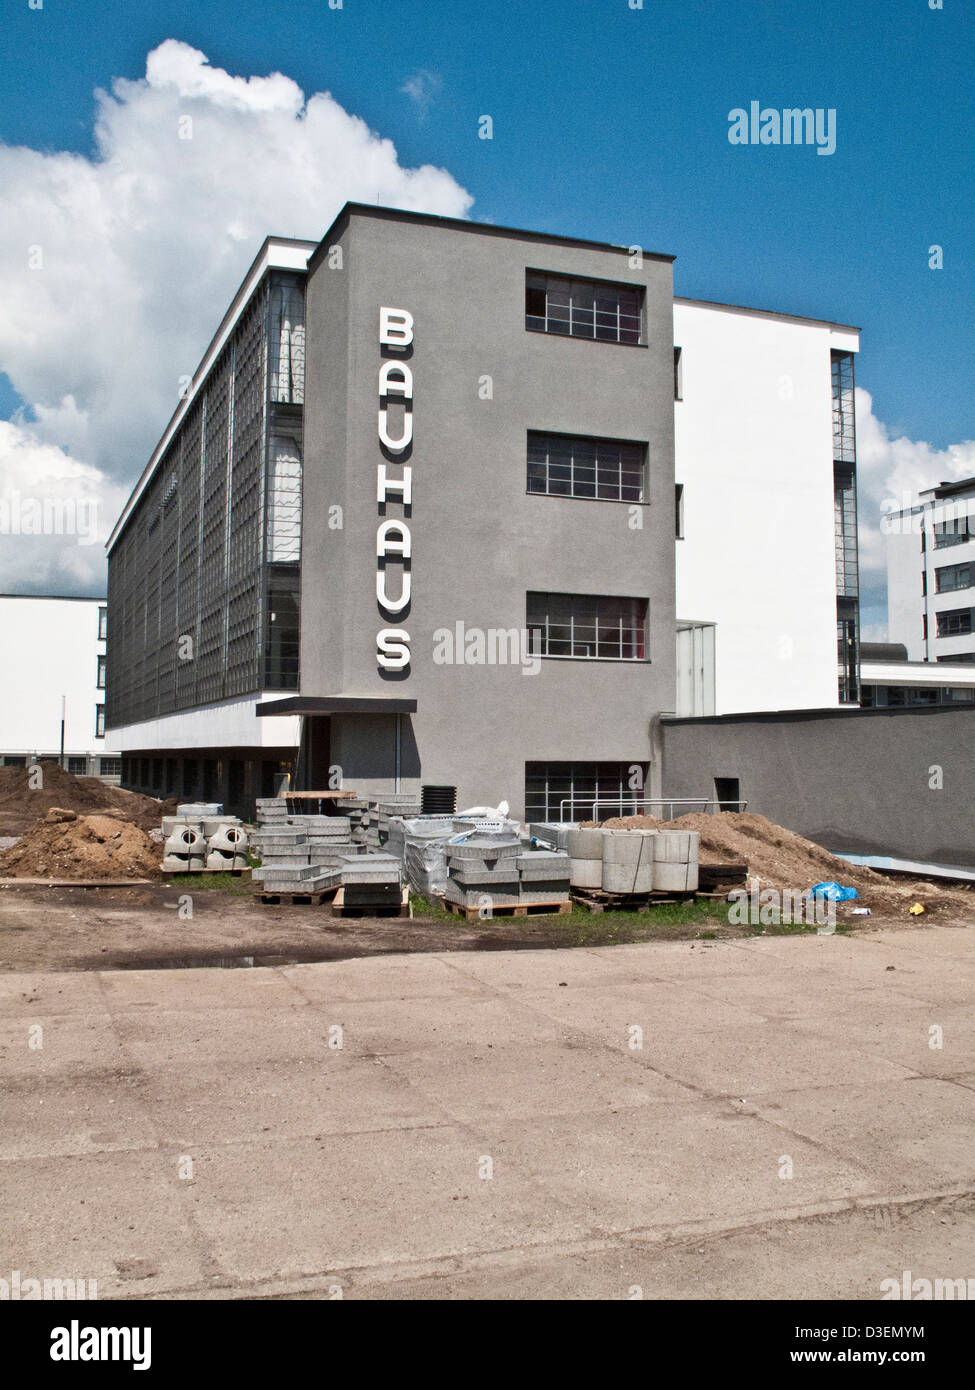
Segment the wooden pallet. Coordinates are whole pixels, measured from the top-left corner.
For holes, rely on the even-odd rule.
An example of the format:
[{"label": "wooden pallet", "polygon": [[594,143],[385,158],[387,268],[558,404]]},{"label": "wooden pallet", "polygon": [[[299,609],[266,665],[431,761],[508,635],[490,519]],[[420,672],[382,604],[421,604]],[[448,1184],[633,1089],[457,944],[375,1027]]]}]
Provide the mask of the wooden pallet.
[{"label": "wooden pallet", "polygon": [[298,906],[320,906],[329,900],[336,891],[335,884],[313,892],[287,891],[264,891],[259,885],[255,885],[254,896],[258,901],[265,905]]},{"label": "wooden pallet", "polygon": [[632,894],[612,893],[595,889],[571,889],[573,901],[597,914],[607,910],[648,911],[655,906],[671,904],[693,900],[698,895],[693,891],[678,893],[653,892]]},{"label": "wooden pallet", "polygon": [[332,901],[332,917],[371,917],[386,916],[399,917],[407,914],[409,906],[409,887],[403,887],[398,902],[383,902],[368,904],[345,904],[345,887],[338,888]]},{"label": "wooden pallet", "polygon": [[251,866],[239,868],[208,868],[204,866],[180,869],[169,869],[161,871],[167,876],[179,876],[191,873],[226,873],[239,878],[242,874],[249,873]]},{"label": "wooden pallet", "polygon": [[[549,915],[569,915],[572,910],[572,901],[555,900],[550,902],[533,902],[503,905],[491,905],[490,916],[523,917]],[[468,922],[487,919],[480,915],[485,910],[477,906],[468,906],[456,903],[444,897],[443,904],[453,915],[464,917]]]},{"label": "wooden pallet", "polygon": [[707,889],[715,888],[720,884],[730,884],[745,883],[748,873],[748,864],[743,862],[734,862],[722,864],[699,864],[699,887]]}]

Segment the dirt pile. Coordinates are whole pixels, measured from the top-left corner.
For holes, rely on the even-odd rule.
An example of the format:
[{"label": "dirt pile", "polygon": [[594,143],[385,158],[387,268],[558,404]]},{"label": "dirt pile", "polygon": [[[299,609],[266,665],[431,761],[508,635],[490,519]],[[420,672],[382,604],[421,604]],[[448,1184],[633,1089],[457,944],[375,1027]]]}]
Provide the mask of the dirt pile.
[{"label": "dirt pile", "polygon": [[864,866],[851,864],[801,836],[757,814],[724,812],[714,815],[698,811],[665,823],[652,816],[613,818],[602,823],[608,828],[634,828],[691,830],[700,833],[700,863],[705,864],[747,863],[750,877],[758,879],[760,888],[771,887],[781,890],[804,891],[821,881],[836,881],[856,888],[863,902],[851,904],[905,911],[915,901],[921,901],[929,912],[940,907],[953,912],[963,910],[975,916],[975,894],[961,887],[941,887],[930,882],[888,877]]},{"label": "dirt pile", "polygon": [[43,817],[51,807],[60,807],[81,814],[102,811],[121,812],[129,822],[143,830],[158,826],[163,815],[175,813],[176,802],[166,802],[104,784],[95,778],[77,777],[54,763],[44,763],[28,768],[0,767],[0,834],[22,834]]},{"label": "dirt pile", "polygon": [[32,877],[78,879],[144,878],[159,874],[161,853],[144,830],[130,823],[119,813],[80,815],[68,808],[52,807],[44,818],[33,825],[15,846],[0,854],[0,877],[21,878]]}]

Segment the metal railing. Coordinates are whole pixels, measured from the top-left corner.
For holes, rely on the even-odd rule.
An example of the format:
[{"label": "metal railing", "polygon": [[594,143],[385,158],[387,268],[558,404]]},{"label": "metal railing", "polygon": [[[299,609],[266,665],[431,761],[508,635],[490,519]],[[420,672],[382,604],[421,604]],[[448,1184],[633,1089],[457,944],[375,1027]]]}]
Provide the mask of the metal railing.
[{"label": "metal railing", "polygon": [[673,811],[675,805],[696,810],[704,810],[712,814],[727,810],[742,812],[747,808],[748,801],[734,801],[711,798],[656,798],[634,797],[630,809],[624,809],[626,798],[619,797],[605,798],[568,797],[560,799],[560,821],[582,818],[572,815],[566,817],[565,808],[577,806],[592,808],[592,820],[600,819],[595,813],[597,806],[615,807],[614,816],[647,814],[646,807],[657,806],[669,808],[669,814],[659,818],[672,821],[675,817]]}]

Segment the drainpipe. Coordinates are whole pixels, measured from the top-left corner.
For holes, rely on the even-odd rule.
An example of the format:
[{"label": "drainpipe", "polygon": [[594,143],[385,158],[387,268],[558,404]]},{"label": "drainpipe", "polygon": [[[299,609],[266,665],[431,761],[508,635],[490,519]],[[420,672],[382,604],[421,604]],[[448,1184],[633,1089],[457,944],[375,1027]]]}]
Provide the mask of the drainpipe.
[{"label": "drainpipe", "polygon": [[651,717],[649,725],[650,762],[648,795],[650,800],[660,800],[662,796],[662,765],[663,747],[662,728],[661,724],[662,714],[658,713]]}]

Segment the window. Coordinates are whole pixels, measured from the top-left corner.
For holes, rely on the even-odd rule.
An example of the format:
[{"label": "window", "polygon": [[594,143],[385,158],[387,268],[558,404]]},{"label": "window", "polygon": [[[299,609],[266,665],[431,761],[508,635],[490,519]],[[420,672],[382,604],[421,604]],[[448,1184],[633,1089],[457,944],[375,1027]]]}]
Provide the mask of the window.
[{"label": "window", "polygon": [[964,543],[975,536],[975,516],[969,517],[964,515],[934,522],[933,529],[935,550]]},{"label": "window", "polygon": [[959,704],[975,704],[975,687],[916,687],[879,685],[875,687],[865,686],[861,703],[864,707],[883,708],[895,708],[950,705]]},{"label": "window", "polygon": [[103,641],[107,639],[107,607],[101,606],[98,612],[98,640]]},{"label": "window", "polygon": [[305,357],[304,292],[300,279],[296,276],[277,274],[273,276],[270,305],[268,379],[270,400],[281,403],[302,404],[304,400],[304,375]]},{"label": "window", "polygon": [[855,430],[854,363],[853,353],[834,350],[831,354],[833,434],[833,461],[855,464],[856,458]]},{"label": "window", "polygon": [[975,608],[963,608],[956,610],[948,610],[937,613],[937,634],[938,638],[971,634],[975,629]]},{"label": "window", "polygon": [[95,738],[104,738],[105,734],[105,710],[104,705],[97,705],[96,711]]},{"label": "window", "polygon": [[633,442],[528,432],[528,451],[527,492],[546,495],[638,503],[645,501],[646,445]]},{"label": "window", "polygon": [[935,586],[938,593],[960,590],[971,587],[975,584],[975,563],[962,563],[954,565],[940,567],[935,570]]},{"label": "window", "polygon": [[526,821],[554,821],[609,818],[618,815],[642,814],[646,808],[643,798],[648,772],[648,764],[637,761],[630,763],[606,762],[528,762],[525,766],[525,791]]},{"label": "window", "polygon": [[684,484],[675,484],[675,535],[679,540],[684,538]]},{"label": "window", "polygon": [[67,771],[72,774],[79,776],[85,776],[88,769],[87,762],[87,758],[83,756],[69,756],[67,760]]},{"label": "window", "polygon": [[541,593],[527,594],[527,623],[531,636],[531,650],[534,655],[583,659],[644,660],[647,600],[640,598]]},{"label": "window", "polygon": [[300,574],[298,566],[269,566],[267,585],[264,672],[264,684],[267,689],[298,689],[300,650],[299,641],[300,619]]},{"label": "window", "polygon": [[682,348],[674,346],[674,397],[675,401],[679,401],[683,399],[682,369]]},{"label": "window", "polygon": [[975,652],[968,652],[964,653],[953,653],[949,655],[940,655],[936,658],[938,662],[958,663],[967,664],[975,664]]},{"label": "window", "polygon": [[122,759],[113,757],[102,757],[99,761],[99,770],[101,776],[120,776],[122,771]]},{"label": "window", "polygon": [[97,687],[104,690],[106,682],[106,660],[105,656],[99,656],[97,668]]},{"label": "window", "polygon": [[641,344],[644,291],[642,286],[599,281],[573,279],[529,270],[526,281],[526,330],[629,344]]},{"label": "window", "polygon": [[921,575],[921,587],[922,597],[927,597],[927,575],[925,570],[922,570]]}]

